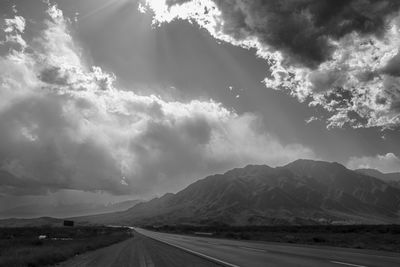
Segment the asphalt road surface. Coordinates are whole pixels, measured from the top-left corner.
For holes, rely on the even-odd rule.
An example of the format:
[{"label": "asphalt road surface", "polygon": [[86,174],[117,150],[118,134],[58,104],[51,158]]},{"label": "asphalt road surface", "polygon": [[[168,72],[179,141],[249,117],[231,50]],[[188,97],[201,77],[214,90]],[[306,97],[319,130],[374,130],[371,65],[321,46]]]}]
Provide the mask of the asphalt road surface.
[{"label": "asphalt road surface", "polygon": [[97,250],[76,256],[73,258],[57,266],[68,267],[123,267],[127,266],[132,267],[193,267],[215,267],[220,267],[220,266],[200,257],[193,255],[182,250],[144,236],[140,234],[134,233],[134,237],[122,242]]},{"label": "asphalt road surface", "polygon": [[242,241],[178,235],[153,232],[141,229],[135,229],[137,232],[133,238],[115,245],[78,256],[62,264],[63,267],[76,266],[110,266],[167,267],[213,266],[248,267],[275,267],[303,266],[308,267],[313,266],[322,267],[326,266],[333,267],[400,267],[400,254],[376,251],[325,247],[307,246],[287,244]]}]

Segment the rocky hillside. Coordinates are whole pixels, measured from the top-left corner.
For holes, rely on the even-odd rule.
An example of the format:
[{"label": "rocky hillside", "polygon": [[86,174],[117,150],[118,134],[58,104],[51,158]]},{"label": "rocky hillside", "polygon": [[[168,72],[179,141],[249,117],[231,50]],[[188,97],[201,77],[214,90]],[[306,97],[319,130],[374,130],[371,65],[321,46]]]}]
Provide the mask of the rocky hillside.
[{"label": "rocky hillside", "polygon": [[77,219],[100,223],[139,224],[166,224],[181,223],[204,224],[222,223],[234,225],[283,224],[363,223],[400,223],[399,215],[400,207],[400,190],[377,178],[347,169],[342,164],[308,160],[298,160],[285,166],[273,168],[265,165],[251,165],[201,179],[176,194],[167,194],[162,197],[138,204],[132,208],[122,212],[92,216],[81,217]]}]

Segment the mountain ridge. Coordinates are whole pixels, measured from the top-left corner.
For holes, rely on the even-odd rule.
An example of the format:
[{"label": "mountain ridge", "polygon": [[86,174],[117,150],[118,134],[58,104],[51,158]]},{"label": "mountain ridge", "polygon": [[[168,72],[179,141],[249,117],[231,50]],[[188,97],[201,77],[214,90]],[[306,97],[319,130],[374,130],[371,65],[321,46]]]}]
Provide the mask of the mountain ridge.
[{"label": "mountain ridge", "polygon": [[374,177],[382,180],[386,182],[392,186],[400,189],[400,172],[383,173],[376,169],[366,168],[362,169],[356,169],[355,171],[360,173]]},{"label": "mountain ridge", "polygon": [[360,168],[362,169],[357,169],[354,171],[361,173],[371,176],[387,181],[400,181],[400,172],[396,172],[384,173],[376,169],[368,168]]},{"label": "mountain ridge", "polygon": [[106,204],[87,203],[67,204],[30,204],[22,205],[15,207],[7,209],[0,210],[0,219],[11,218],[23,218],[27,219],[31,218],[46,217],[61,218],[65,217],[80,216],[90,215],[120,211],[123,211],[141,202],[141,200],[128,200],[119,202]]},{"label": "mountain ridge", "polygon": [[399,223],[400,199],[400,190],[376,178],[350,170],[341,164],[333,162],[306,160],[301,159],[280,167],[273,168],[266,165],[248,165],[243,168],[236,168],[221,174],[217,174],[206,177],[195,182],[175,194],[170,193],[158,198],[138,204],[132,208],[122,212],[102,215],[81,217],[76,219],[108,223],[143,224],[167,224],[186,223],[199,224],[222,223],[236,225],[271,224],[279,223],[284,224],[311,224],[340,222],[351,223]]}]

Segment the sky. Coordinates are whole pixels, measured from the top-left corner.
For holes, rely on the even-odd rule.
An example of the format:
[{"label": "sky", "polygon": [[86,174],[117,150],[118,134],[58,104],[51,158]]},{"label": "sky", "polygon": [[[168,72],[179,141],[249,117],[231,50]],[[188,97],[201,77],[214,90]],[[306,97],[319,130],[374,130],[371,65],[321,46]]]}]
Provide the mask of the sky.
[{"label": "sky", "polygon": [[0,207],[32,202],[116,201],[139,198],[144,199],[180,190],[200,178],[250,164],[283,165],[299,158],[305,158],[339,162],[350,168],[376,168],[383,172],[400,172],[400,57],[398,53],[400,18],[398,1],[338,0],[234,1],[206,0],[52,0],[1,0],[0,5],[0,171]]}]

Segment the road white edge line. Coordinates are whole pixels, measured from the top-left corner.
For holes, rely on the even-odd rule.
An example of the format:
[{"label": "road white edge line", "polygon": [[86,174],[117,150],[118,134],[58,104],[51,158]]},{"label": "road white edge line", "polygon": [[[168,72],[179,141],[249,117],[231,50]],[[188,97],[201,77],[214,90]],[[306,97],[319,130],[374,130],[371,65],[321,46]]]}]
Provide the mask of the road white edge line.
[{"label": "road white edge line", "polygon": [[229,263],[215,258],[204,254],[199,252],[194,251],[190,249],[182,247],[178,245],[172,244],[166,241],[162,240],[143,234],[145,236],[153,239],[164,243],[169,245],[180,249],[195,255],[202,257],[215,262],[225,265],[229,267],[241,267],[241,266]]},{"label": "road white edge line", "polygon": [[232,264],[215,258],[204,254],[199,252],[194,251],[183,247],[165,242],[166,243],[172,246],[174,246],[181,249],[194,254],[208,259],[225,265],[231,267],[241,267],[238,265]]},{"label": "road white edge line", "polygon": [[356,267],[366,267],[368,266],[353,264],[344,262],[336,261],[331,261],[332,263],[344,265]]}]

